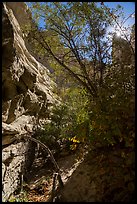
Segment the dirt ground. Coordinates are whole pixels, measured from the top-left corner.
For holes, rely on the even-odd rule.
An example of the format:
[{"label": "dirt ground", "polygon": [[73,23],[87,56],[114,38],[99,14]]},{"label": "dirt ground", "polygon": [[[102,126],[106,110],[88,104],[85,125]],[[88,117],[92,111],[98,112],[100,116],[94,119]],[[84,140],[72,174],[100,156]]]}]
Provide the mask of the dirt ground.
[{"label": "dirt ground", "polygon": [[[61,170],[61,176],[64,186],[62,189],[59,188],[58,181],[56,187],[56,195],[53,202],[104,202],[131,201],[131,202],[135,200],[134,195],[135,190],[134,181],[135,177],[134,164],[134,152],[131,150],[126,148],[124,149],[112,148],[108,149],[104,148],[104,149],[93,150],[87,151],[83,149],[83,151],[79,150],[71,154],[69,153],[60,157],[57,162]],[[26,193],[28,202],[48,202],[51,198],[51,194],[53,186],[53,173],[55,173],[53,165],[50,163],[45,163],[39,159],[39,161],[35,161],[29,174],[29,178],[27,184],[24,185],[24,189]]]}]

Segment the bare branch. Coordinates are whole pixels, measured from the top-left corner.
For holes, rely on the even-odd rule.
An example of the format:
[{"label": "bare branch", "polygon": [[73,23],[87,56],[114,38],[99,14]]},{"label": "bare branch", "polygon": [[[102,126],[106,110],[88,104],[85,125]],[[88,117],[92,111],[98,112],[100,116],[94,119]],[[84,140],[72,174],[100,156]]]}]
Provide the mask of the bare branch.
[{"label": "bare branch", "polygon": [[[112,18],[120,29],[123,34],[125,38],[129,44],[133,53],[134,55],[135,53],[133,47],[131,43],[128,39],[127,36],[123,30],[121,25],[119,23],[116,18],[109,10],[104,4],[102,1],[101,5],[102,4],[104,8]],[[126,18],[126,20],[127,20],[127,19]]]},{"label": "bare branch", "polygon": [[[64,68],[66,69],[64,70],[67,70],[71,76],[75,78],[80,84],[86,88],[88,92],[90,92],[91,95],[96,96],[97,94],[94,87],[92,87],[90,88],[87,83],[81,80],[77,75],[78,74],[76,74],[63,62],[56,56],[55,55],[46,41],[40,33],[39,33],[41,37],[41,38],[38,38],[38,39],[34,36],[33,38],[39,42],[44,48],[45,49],[49,52],[58,63]],[[41,40],[42,39],[42,42]]]}]

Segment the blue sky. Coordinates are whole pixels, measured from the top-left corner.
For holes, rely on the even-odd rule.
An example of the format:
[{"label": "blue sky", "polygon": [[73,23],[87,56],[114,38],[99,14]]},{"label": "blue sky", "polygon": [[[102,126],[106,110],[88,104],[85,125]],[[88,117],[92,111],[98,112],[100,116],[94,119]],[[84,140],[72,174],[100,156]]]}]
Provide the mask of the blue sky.
[{"label": "blue sky", "polygon": [[[110,8],[115,8],[118,4],[122,6],[123,7],[123,11],[126,17],[127,17],[134,12],[135,12],[135,2],[104,2],[104,4]],[[129,18],[126,23],[126,25],[133,25],[135,22],[135,18]]]},{"label": "blue sky", "polygon": [[[114,8],[114,9],[118,6],[116,5],[121,5],[123,8],[123,10],[125,18],[126,18],[130,15],[135,12],[135,2],[104,2],[104,5],[108,6],[110,9]],[[113,35],[109,35],[108,36],[109,32],[114,32],[112,33],[116,32],[117,36],[120,36],[124,38],[124,33],[128,38],[129,39],[130,39],[130,35],[131,31],[130,29],[126,31],[125,32],[125,28],[124,30],[122,26],[122,33],[121,30],[117,29],[113,26],[114,27],[110,26],[109,27],[107,31],[107,37],[110,37],[111,40],[112,36]],[[124,27],[128,27],[128,25],[131,29],[131,27],[135,22],[135,18],[129,18],[124,25]],[[44,22],[42,18],[39,21],[39,26],[43,28],[44,28]],[[97,2],[97,5],[100,6],[101,6],[101,2]],[[29,2],[26,2],[28,5],[29,7]]]},{"label": "blue sky", "polygon": [[[104,2],[104,4],[110,8],[116,8],[116,7],[118,4],[122,6],[123,7],[123,11],[124,11],[126,17],[127,17],[134,12],[135,12],[135,2]],[[135,18],[129,18],[125,24],[125,26],[131,25],[130,26],[134,24],[135,22]],[[40,27],[43,27],[43,20],[41,19],[39,23],[40,23]],[[25,2],[28,4],[29,4],[29,2]],[[99,4],[100,6],[100,1]]]},{"label": "blue sky", "polygon": [[130,15],[134,13],[135,15],[135,2],[105,2],[103,3],[111,9],[114,8],[118,7],[116,6],[118,5],[122,6],[125,19],[127,19],[124,24],[119,23],[121,24],[120,25],[122,29],[122,31],[116,24],[116,28],[115,26],[110,26],[108,29],[108,33],[111,32],[116,32],[117,36],[122,36],[120,37],[125,38],[126,35],[126,39],[130,40],[130,36],[131,30],[130,30],[133,24],[135,24],[135,17],[132,17],[128,18]]}]

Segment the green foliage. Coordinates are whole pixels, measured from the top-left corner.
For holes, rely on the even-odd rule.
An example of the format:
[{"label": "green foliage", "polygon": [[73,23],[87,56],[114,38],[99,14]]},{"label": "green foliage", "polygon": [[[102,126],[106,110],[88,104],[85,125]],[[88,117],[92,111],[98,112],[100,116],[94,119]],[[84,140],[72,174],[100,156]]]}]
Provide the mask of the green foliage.
[{"label": "green foliage", "polygon": [[72,134],[73,130],[73,126],[74,116],[71,112],[69,114],[69,110],[67,106],[65,105],[60,105],[62,106],[54,107],[50,120],[50,122],[45,124],[44,124],[43,128],[39,131],[38,137],[42,142],[50,145],[50,142],[52,145],[52,140],[54,145],[55,141],[60,140],[63,138],[66,138]]},{"label": "green foliage", "polygon": [[11,195],[11,196],[8,201],[9,202],[28,202],[29,201],[27,196],[27,192],[26,191],[22,191],[21,193],[15,196],[16,195]]},{"label": "green foliage", "polygon": [[62,98],[63,101],[65,105],[61,105],[53,108],[51,117],[50,118],[50,122],[45,124],[38,135],[39,138],[42,142],[47,143],[47,141],[52,142],[52,138],[54,138],[57,142],[57,140],[61,140],[64,138],[73,143],[70,147],[70,149],[75,149],[75,147],[81,142],[89,141],[88,140],[89,133],[88,135],[89,127],[89,119],[87,107],[88,107],[88,100],[84,94],[84,90],[82,95],[82,90],[79,88],[74,88],[70,87],[72,88],[66,88],[66,92],[63,93]]},{"label": "green foliage", "polygon": [[[31,8],[36,16],[36,19],[45,18],[45,27],[43,30],[37,29],[44,38],[45,44],[41,41],[36,41],[36,47],[41,50],[40,52],[48,56],[49,62],[54,71],[50,74],[57,83],[58,87],[56,91],[62,99],[62,103],[66,105],[54,108],[50,124],[45,124],[42,136],[44,140],[48,135],[57,138],[73,138],[79,141],[84,141],[90,139],[91,144],[96,143],[103,145],[113,145],[123,141],[129,146],[131,140],[133,145],[134,119],[134,91],[135,87],[134,70],[134,64],[129,65],[114,63],[116,64],[111,64],[111,56],[109,53],[111,42],[105,39],[108,26],[117,23],[120,25],[119,20],[122,16],[122,8],[118,6],[117,8],[112,10],[102,6],[99,8],[95,2],[45,2],[41,3],[37,2],[31,2]],[[37,36],[38,40],[42,38]]]},{"label": "green foliage", "polygon": [[[61,138],[67,138],[72,141],[74,140],[82,142],[91,142],[91,145],[95,144],[104,145],[113,145],[118,143],[124,141],[126,146],[134,146],[134,107],[135,103],[134,98],[135,83],[134,78],[134,65],[126,66],[115,66],[117,65],[111,67],[111,76],[107,74],[102,87],[100,87],[98,93],[99,97],[93,100],[87,95],[85,90],[78,87],[73,87],[63,89],[63,91],[60,95],[64,104],[60,106],[53,109],[53,114],[51,117],[51,121],[49,124],[45,124],[43,132],[43,140],[45,140],[48,135],[54,136],[56,139]],[[76,147],[76,141],[75,143],[72,148]]]},{"label": "green foliage", "polygon": [[118,65],[111,68],[111,75],[106,76],[106,78],[104,82],[103,87],[101,87],[99,93],[99,97],[100,99],[94,103],[91,104],[91,108],[92,112],[91,117],[92,125],[93,129],[91,136],[101,143],[106,143],[114,145],[115,144],[124,141],[127,145],[127,146],[131,144],[131,142],[134,147],[134,143],[133,136],[131,136],[131,131],[135,132],[134,131],[134,123],[135,117],[134,113],[135,103],[135,88],[134,73],[135,75],[134,69],[134,65],[131,64],[130,66],[122,66]]}]

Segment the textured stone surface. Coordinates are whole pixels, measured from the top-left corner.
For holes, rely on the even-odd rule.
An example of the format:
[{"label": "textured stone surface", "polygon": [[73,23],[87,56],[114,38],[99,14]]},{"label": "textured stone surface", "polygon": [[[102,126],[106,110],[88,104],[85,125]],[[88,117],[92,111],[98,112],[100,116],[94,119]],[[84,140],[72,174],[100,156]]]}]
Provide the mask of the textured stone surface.
[{"label": "textured stone surface", "polygon": [[23,166],[22,165],[25,160],[25,158],[24,154],[27,146],[26,143],[21,142],[15,145],[13,144],[3,149],[2,156],[2,176],[3,174],[2,181],[3,182],[2,197],[3,201],[6,201],[9,197],[16,189],[20,184],[20,177],[22,170]]},{"label": "textured stone surface", "polygon": [[112,58],[114,63],[121,63],[125,65],[131,65],[131,63],[134,63],[134,53],[133,53],[135,50],[135,31],[134,26],[131,32],[131,36],[130,34],[131,38],[129,42],[121,37],[115,36],[113,37],[112,52]]},{"label": "textured stone surface", "polygon": [[[134,172],[135,166],[135,154],[133,149],[127,148],[123,149],[115,148],[109,148],[94,150],[90,151],[85,158],[83,162],[79,164],[79,165],[65,184],[65,187],[61,190],[60,198],[62,202],[131,202],[135,201],[135,170]],[[127,156],[128,158],[129,161],[127,161]]]},{"label": "textured stone surface", "polygon": [[[48,103],[52,104],[56,103],[55,95],[52,93],[52,89],[55,84],[51,80],[48,75],[48,70],[41,64],[35,60],[35,59],[29,52],[26,48],[25,43],[22,37],[20,27],[17,20],[13,14],[12,10],[9,8],[17,8],[14,6],[15,2],[5,4],[8,5],[3,12],[4,19],[3,22],[3,42],[7,42],[7,46],[10,50],[14,51],[14,55],[5,48],[5,43],[3,43],[3,48],[7,51],[3,53],[3,70],[2,74],[3,86],[2,85],[3,93],[3,118],[4,122],[10,124],[18,118],[24,115],[28,115],[35,116],[39,112],[40,117],[40,111],[42,107],[42,117],[44,117],[43,111],[48,109]],[[8,33],[11,33],[7,40],[5,34],[8,29]],[[7,56],[11,63],[11,64],[7,63]],[[23,5],[23,9],[25,8],[23,2],[18,4]],[[18,17],[18,13],[16,10],[16,17]],[[20,17],[20,12],[19,14],[20,19],[25,16]],[[8,25],[5,28],[5,24]],[[25,20],[22,22],[25,23]]]},{"label": "textured stone surface", "polygon": [[16,140],[19,135],[33,131],[33,127],[35,126],[37,122],[36,118],[39,118],[42,122],[49,118],[48,117],[51,111],[51,107],[55,104],[59,103],[57,96],[53,95],[52,89],[56,86],[53,82],[48,75],[49,72],[47,68],[39,62],[38,62],[27,48],[25,42],[23,33],[21,28],[25,25],[31,25],[31,15],[26,5],[22,2],[7,2],[3,3],[2,14],[2,123],[2,137],[3,153],[2,151],[3,163],[2,170],[3,176],[3,200],[6,201],[9,197],[16,189],[18,187],[20,175],[24,166],[28,149],[30,149],[30,143],[26,142],[21,142]]}]

